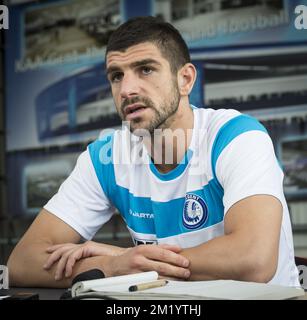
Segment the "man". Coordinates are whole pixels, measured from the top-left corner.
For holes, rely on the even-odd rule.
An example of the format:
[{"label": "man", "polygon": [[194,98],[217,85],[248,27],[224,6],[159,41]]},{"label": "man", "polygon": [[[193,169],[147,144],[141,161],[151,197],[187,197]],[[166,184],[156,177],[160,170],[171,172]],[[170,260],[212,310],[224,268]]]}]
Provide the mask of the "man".
[{"label": "man", "polygon": [[[99,268],[108,276],[155,270],[162,276],[186,280],[228,279],[275,283],[288,286],[298,286],[298,273],[295,266],[290,219],[282,188],[283,174],[277,162],[271,140],[263,126],[254,119],[233,110],[198,109],[190,105],[189,98],[196,76],[195,67],[191,63],[187,46],[175,27],[151,17],[131,19],[118,28],[110,38],[106,52],[106,68],[118,114],[126,123],[126,127],[112,134],[107,134],[90,145],[81,155],[73,172],[60,188],[58,192],[47,204],[11,254],[8,264],[13,285],[64,287],[69,286],[73,277],[79,273],[94,268]],[[147,244],[126,249],[90,242],[79,244],[81,238],[91,239],[99,228],[112,217],[115,207],[119,210],[136,244],[141,243]]]}]

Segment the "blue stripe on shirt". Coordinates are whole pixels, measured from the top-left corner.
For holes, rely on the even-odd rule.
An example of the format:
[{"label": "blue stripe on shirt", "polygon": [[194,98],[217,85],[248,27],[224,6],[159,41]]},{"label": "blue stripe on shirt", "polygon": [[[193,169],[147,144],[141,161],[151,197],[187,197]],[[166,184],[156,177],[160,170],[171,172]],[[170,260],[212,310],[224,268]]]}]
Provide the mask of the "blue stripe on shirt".
[{"label": "blue stripe on shirt", "polygon": [[[193,231],[184,227],[182,223],[182,219],[185,197],[183,197],[165,202],[152,201],[150,197],[141,197],[135,196],[127,189],[116,184],[113,161],[113,155],[112,150],[114,139],[113,135],[110,135],[89,145],[89,151],[95,171],[101,186],[105,194],[111,202],[120,212],[129,227],[136,232],[147,234],[156,234],[158,238],[169,237]],[[204,186],[203,189],[190,192],[199,196],[205,201],[208,208],[209,214],[207,221],[196,230],[206,228],[223,220],[222,192],[216,186],[216,181],[211,180],[208,185]]]},{"label": "blue stripe on shirt", "polygon": [[267,133],[267,131],[263,125],[259,121],[254,118],[247,115],[240,115],[225,123],[220,129],[217,134],[213,143],[211,161],[213,175],[216,179],[216,164],[219,157],[223,150],[237,137],[245,132],[258,130]]}]

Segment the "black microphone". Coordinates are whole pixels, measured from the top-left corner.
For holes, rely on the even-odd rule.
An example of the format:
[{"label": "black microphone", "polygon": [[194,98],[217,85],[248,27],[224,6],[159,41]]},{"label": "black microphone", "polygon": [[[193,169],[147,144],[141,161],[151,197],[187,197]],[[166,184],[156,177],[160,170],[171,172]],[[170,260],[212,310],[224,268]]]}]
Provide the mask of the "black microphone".
[{"label": "black microphone", "polygon": [[[98,279],[105,278],[105,275],[101,270],[97,269],[92,269],[87,271],[86,271],[79,274],[72,280],[72,282],[71,286],[78,282],[83,281]],[[70,289],[66,291],[65,291],[60,298],[60,300],[72,299],[71,291]]]},{"label": "black microphone", "polygon": [[92,280],[96,279],[105,278],[105,274],[99,269],[93,269],[86,271],[79,274],[72,280],[72,286],[76,283],[82,281]]}]

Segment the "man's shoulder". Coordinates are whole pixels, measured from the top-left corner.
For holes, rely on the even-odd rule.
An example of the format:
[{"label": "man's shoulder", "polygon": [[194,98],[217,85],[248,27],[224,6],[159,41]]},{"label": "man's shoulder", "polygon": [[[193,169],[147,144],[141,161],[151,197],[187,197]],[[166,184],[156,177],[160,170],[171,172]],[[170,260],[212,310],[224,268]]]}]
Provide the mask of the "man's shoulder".
[{"label": "man's shoulder", "polygon": [[[263,138],[267,139],[268,133],[265,127],[255,118],[249,115],[241,113],[235,110],[218,110],[214,116],[212,116],[211,121],[209,127],[211,126],[211,130],[208,130],[208,135],[209,143],[211,146],[211,153],[213,158],[213,162],[216,162],[219,156],[226,147],[231,143],[237,142],[241,149],[246,147],[245,143],[249,143],[251,137],[250,132],[254,138],[259,136],[259,135]],[[245,136],[249,132],[248,138],[249,137],[248,141],[236,138]]]},{"label": "man's shoulder", "polygon": [[205,126],[208,134],[216,135],[220,131],[226,127],[233,126],[240,129],[247,127],[248,128],[257,126],[258,127],[263,127],[257,119],[247,114],[244,114],[234,109],[216,109],[204,108],[200,108],[196,111],[200,120],[201,126]]},{"label": "man's shoulder", "polygon": [[261,131],[267,133],[265,128],[257,119],[250,116],[246,114],[243,114],[238,111],[234,109],[203,109],[205,108],[197,110],[199,122],[199,128],[205,130],[206,139],[210,150],[217,147],[225,146],[237,137],[246,132],[251,132],[249,131],[257,132]]},{"label": "man's shoulder", "polygon": [[233,119],[242,115],[240,112],[234,109],[218,109],[204,108],[200,108],[195,111],[197,115],[198,121],[198,128],[206,133],[208,144],[213,143],[214,140],[221,128]]},{"label": "man's shoulder", "polygon": [[199,117],[206,120],[207,125],[208,129],[212,129],[214,127],[220,125],[218,124],[223,124],[228,121],[235,117],[236,117],[242,114],[238,110],[232,109],[222,109],[202,108],[198,108],[196,112],[198,113]]}]

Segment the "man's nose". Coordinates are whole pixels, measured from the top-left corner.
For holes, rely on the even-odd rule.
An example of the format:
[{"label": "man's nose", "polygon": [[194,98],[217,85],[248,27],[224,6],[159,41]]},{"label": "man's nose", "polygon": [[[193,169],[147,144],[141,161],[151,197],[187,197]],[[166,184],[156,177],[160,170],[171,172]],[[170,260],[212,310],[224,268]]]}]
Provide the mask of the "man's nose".
[{"label": "man's nose", "polygon": [[122,99],[126,99],[136,95],[139,95],[139,85],[138,80],[136,76],[130,73],[126,73],[123,77],[121,83],[120,91],[120,95]]}]

